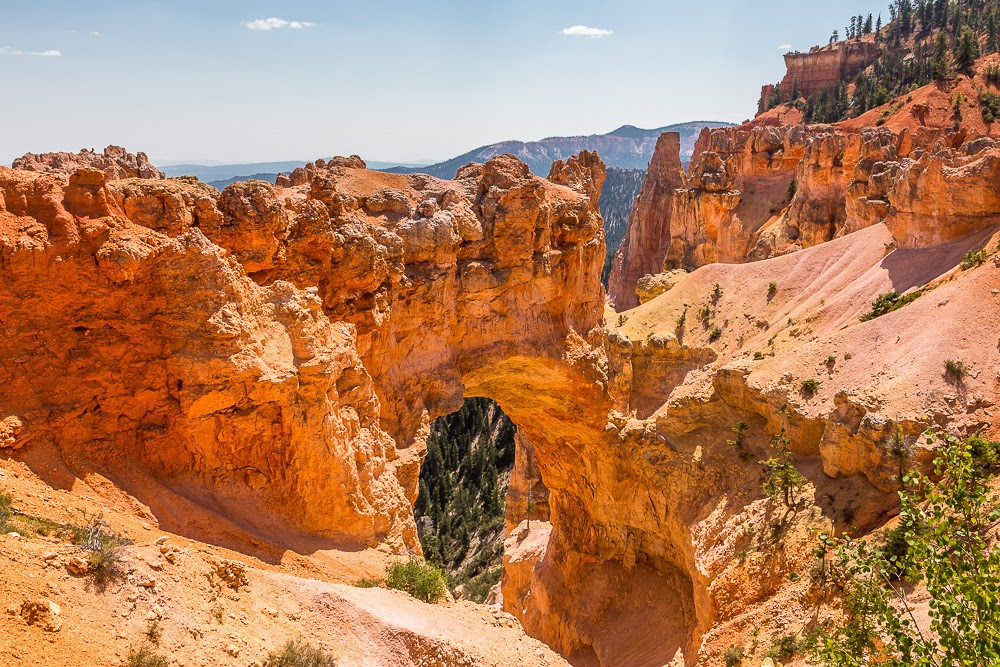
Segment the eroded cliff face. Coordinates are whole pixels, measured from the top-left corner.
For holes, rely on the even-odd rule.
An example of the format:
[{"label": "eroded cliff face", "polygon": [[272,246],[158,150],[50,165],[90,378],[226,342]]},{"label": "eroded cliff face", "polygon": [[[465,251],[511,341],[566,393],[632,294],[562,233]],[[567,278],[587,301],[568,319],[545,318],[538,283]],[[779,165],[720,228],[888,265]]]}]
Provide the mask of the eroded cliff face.
[{"label": "eroded cliff face", "polygon": [[[678,269],[691,270],[712,263],[739,263],[762,260],[818,245],[885,220],[903,245],[945,242],[989,225],[993,203],[984,182],[995,174],[996,141],[960,132],[922,128],[916,132],[871,128],[853,133],[822,125],[784,127],[757,126],[704,131],[682,186],[674,189],[670,206],[662,195],[656,207],[647,208],[638,202],[630,222],[629,237],[642,240],[623,245],[615,266],[635,267],[630,273],[618,268],[612,278],[611,301],[620,312],[639,303],[627,295],[637,290],[648,298],[664,280],[655,275]],[[957,228],[916,231],[923,216],[947,214]],[[646,181],[670,185],[651,169]]]},{"label": "eroded cliff face", "polygon": [[[462,169],[454,181],[368,172],[352,159],[315,163],[280,188],[259,182],[235,184],[221,193],[191,180],[109,179],[102,170],[80,169],[68,177],[0,168],[0,449],[15,457],[36,448],[54,450],[83,478],[108,478],[145,504],[160,523],[194,531],[162,498],[165,489],[300,549],[373,547],[399,553],[418,550],[411,515],[429,422],[474,395],[495,399],[520,429],[522,482],[512,484],[516,496],[547,492],[545,514],[536,507],[529,532],[517,497],[510,508],[503,604],[533,634],[574,660],[612,665],[721,664],[723,650],[760,630],[766,638],[799,629],[813,617],[812,555],[818,531],[880,526],[892,513],[900,478],[899,431],[909,459],[920,464],[930,458],[920,434],[931,424],[960,433],[992,428],[999,361],[995,332],[981,323],[1000,317],[997,267],[992,261],[964,272],[956,268],[969,249],[995,244],[1000,207],[993,191],[996,146],[949,135],[915,137],[879,131],[850,135],[814,128],[736,130],[704,135],[688,178],[670,194],[669,245],[637,229],[635,240],[659,243],[666,259],[696,270],[669,276],[669,289],[606,325],[599,276],[605,248],[597,205],[604,171],[598,157],[586,153],[555,165],[548,179],[539,179],[509,155]],[[759,464],[782,432],[809,482],[799,512],[764,497]],[[900,311],[860,324],[859,317],[880,293],[918,289],[930,292]],[[942,372],[947,358],[961,358],[974,370],[959,387]],[[760,244],[766,231],[789,241],[795,226],[802,251]],[[930,208],[929,192],[945,193],[948,208]],[[821,383],[813,394],[802,388],[808,378]],[[761,246],[762,261],[745,261]]]},{"label": "eroded cliff face", "polygon": [[[189,498],[216,504],[235,521],[269,531],[288,532],[286,525],[339,544],[418,550],[412,517],[424,433],[432,418],[453,410],[461,401],[465,373],[482,373],[499,360],[519,359],[529,374],[538,363],[555,369],[565,351],[559,341],[594,328],[601,321],[603,237],[597,203],[604,167],[593,154],[585,154],[553,169],[559,185],[531,176],[520,162],[506,157],[465,169],[457,182],[378,174],[332,161],[301,185],[286,190],[258,182],[238,183],[221,193],[191,180],[109,180],[102,170],[79,169],[68,178],[16,170],[0,170],[2,223],[3,387],[0,394],[7,450],[30,444],[55,446],[83,469],[100,469],[125,485],[141,471]],[[158,513],[156,494],[133,490]]]},{"label": "eroded cliff face", "polygon": [[627,232],[616,253],[609,280],[608,295],[610,300],[620,311],[638,305],[634,286],[645,275],[659,273],[670,239],[670,222],[673,210],[674,191],[683,186],[683,172],[680,153],[680,136],[676,133],[664,133],[659,139],[644,180],[642,188],[631,213]]},{"label": "eroded cliff face", "polygon": [[[821,47],[814,47],[808,52],[792,52],[785,54],[786,74],[778,85],[783,98],[788,101],[797,87],[802,96],[809,97],[834,87],[840,83],[848,80],[869,65],[877,58],[879,51],[872,35],[862,38],[837,42]],[[768,100],[774,92],[774,84],[764,85],[761,99]]]}]

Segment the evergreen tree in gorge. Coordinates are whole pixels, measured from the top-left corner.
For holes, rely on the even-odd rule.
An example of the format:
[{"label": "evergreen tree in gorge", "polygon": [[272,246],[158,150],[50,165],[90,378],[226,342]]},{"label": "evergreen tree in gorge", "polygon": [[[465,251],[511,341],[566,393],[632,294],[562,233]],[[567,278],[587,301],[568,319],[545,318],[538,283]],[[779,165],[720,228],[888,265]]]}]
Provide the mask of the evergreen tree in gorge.
[{"label": "evergreen tree in gorge", "polygon": [[962,32],[955,49],[955,59],[956,67],[960,72],[969,73],[980,53],[977,37],[971,28],[965,27]]},{"label": "evergreen tree in gorge", "polygon": [[427,443],[427,454],[421,470],[415,513],[420,540],[426,560],[440,567],[448,574],[452,586],[465,585],[467,598],[482,602],[489,590],[500,578],[503,552],[505,496],[510,472],[514,462],[514,426],[493,401],[477,398],[467,400],[460,411],[434,421]]}]

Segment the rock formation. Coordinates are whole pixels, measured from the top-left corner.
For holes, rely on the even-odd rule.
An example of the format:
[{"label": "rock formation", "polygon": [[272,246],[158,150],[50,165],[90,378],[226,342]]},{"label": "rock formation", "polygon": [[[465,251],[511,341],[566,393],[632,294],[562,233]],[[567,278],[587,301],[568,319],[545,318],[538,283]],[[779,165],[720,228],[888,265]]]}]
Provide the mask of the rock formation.
[{"label": "rock formation", "polygon": [[[879,50],[872,37],[833,43],[822,47],[814,47],[805,53],[795,51],[785,54],[786,74],[778,85],[782,98],[788,101],[796,87],[803,96],[809,97],[834,87],[840,83],[848,80],[870,64],[878,57]],[[767,101],[773,94],[775,86],[771,84],[763,86],[762,99]]]},{"label": "rock formation", "polygon": [[12,167],[17,170],[34,171],[67,176],[82,168],[91,168],[103,171],[109,180],[117,180],[129,178],[154,179],[164,179],[165,175],[150,163],[145,153],[130,154],[120,146],[108,146],[102,154],[85,149],[76,154],[64,153],[27,154],[13,161]]},{"label": "rock formation", "polygon": [[608,287],[609,299],[621,310],[639,305],[635,295],[635,285],[644,275],[659,273],[669,242],[674,192],[684,184],[680,153],[680,136],[676,133],[664,133],[659,139],[639,195],[634,205],[626,234],[615,256]]},{"label": "rock formation", "polygon": [[286,191],[260,182],[239,183],[220,193],[193,181],[108,180],[102,170],[79,169],[66,179],[32,172],[0,170],[2,226],[4,362],[0,398],[8,446],[45,442],[110,471],[125,456],[183,494],[214,494],[215,502],[263,529],[292,517],[297,528],[338,542],[417,549],[411,513],[421,455],[421,434],[431,420],[460,404],[464,375],[515,357],[527,365],[556,363],[562,354],[554,343],[577,331],[584,335],[599,323],[603,298],[598,275],[604,252],[597,202],[604,168],[594,154],[584,154],[553,169],[553,183],[531,176],[520,162],[504,157],[465,169],[456,183],[417,176],[382,175],[332,160],[303,185]]},{"label": "rock formation", "polygon": [[[889,437],[900,432],[916,464],[930,457],[921,435],[930,423],[960,433],[994,428],[996,335],[981,323],[1000,317],[995,264],[956,269],[969,250],[995,244],[1000,208],[994,189],[999,150],[992,141],[945,133],[845,132],[819,127],[726,129],[702,135],[688,175],[679,174],[675,137],[665,136],[616,270],[616,294],[623,297],[626,276],[674,265],[694,270],[647,281],[649,301],[607,324],[599,278],[605,243],[597,206],[605,168],[590,152],[556,163],[546,180],[509,155],[462,168],[454,181],[365,171],[355,159],[318,162],[279,186],[249,181],[218,191],[190,180],[111,179],[93,167],[61,175],[0,168],[0,448],[11,458],[52,450],[78,476],[107,478],[141,503],[160,525],[194,533],[167,498],[182,497],[291,549],[374,548],[401,554],[417,552],[412,507],[429,423],[475,395],[496,400],[519,428],[518,477],[513,484],[503,605],[529,632],[572,659],[610,665],[719,663],[731,637],[761,628],[770,636],[808,621],[809,581],[787,586],[787,573],[807,574],[817,531],[878,527],[893,512],[901,464]],[[807,511],[788,516],[762,493],[758,465],[782,432],[808,482]],[[875,297],[892,290],[929,292],[900,311],[860,324]],[[942,370],[945,359],[961,358],[974,371],[958,387]],[[527,517],[529,488],[546,502]]]}]

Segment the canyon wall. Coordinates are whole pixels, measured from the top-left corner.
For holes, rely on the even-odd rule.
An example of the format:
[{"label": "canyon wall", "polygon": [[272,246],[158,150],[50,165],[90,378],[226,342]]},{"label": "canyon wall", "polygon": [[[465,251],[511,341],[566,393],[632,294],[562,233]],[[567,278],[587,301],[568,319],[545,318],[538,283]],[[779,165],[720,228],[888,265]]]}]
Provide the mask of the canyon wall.
[{"label": "canyon wall", "polygon": [[683,173],[680,151],[680,136],[676,133],[664,133],[658,141],[638,197],[634,203],[626,234],[615,255],[608,290],[610,300],[623,310],[638,305],[634,288],[639,279],[646,275],[659,272],[666,249],[669,239],[669,225],[672,212],[674,191],[683,185]]},{"label": "canyon wall", "polygon": [[[939,241],[976,229],[990,204],[978,194],[970,201],[947,182],[961,168],[963,181],[973,169],[983,174],[990,172],[993,140],[953,131],[922,128],[915,132],[875,127],[850,133],[827,125],[797,125],[784,127],[753,126],[705,131],[699,140],[693,161],[668,205],[661,188],[658,205],[649,209],[638,202],[634,210],[627,239],[639,239],[621,247],[612,278],[611,301],[619,311],[638,305],[637,291],[650,295],[662,292],[657,274],[680,269],[688,271],[712,263],[739,263],[757,261],[818,245],[886,219],[893,208],[892,223],[898,231],[907,216],[970,212],[970,225],[939,235]],[[948,206],[916,203],[938,201],[941,195],[958,198]],[[657,171],[651,170],[646,180],[669,187]],[[665,150],[659,160],[669,160],[674,151]],[[899,232],[900,242],[909,242],[905,233]]]},{"label": "canyon wall", "polygon": [[[992,187],[1000,173],[1000,146],[947,134],[914,136],[881,130],[847,135],[826,127],[721,131],[703,135],[690,173],[671,191],[674,140],[664,138],[663,176],[650,179],[649,215],[634,218],[670,236],[635,229],[636,245],[664,254],[616,267],[672,265],[694,270],[670,276],[670,289],[607,324],[599,277],[605,246],[597,204],[605,168],[589,152],[554,165],[548,179],[537,178],[510,155],[461,169],[455,181],[368,172],[353,158],[314,163],[281,186],[246,181],[220,192],[190,179],[111,179],[100,169],[80,168],[69,176],[0,168],[0,447],[6,457],[51,448],[82,477],[110,479],[144,504],[151,518],[185,533],[199,531],[163,501],[165,489],[297,549],[372,547],[401,554],[418,552],[412,510],[428,424],[472,395],[495,399],[520,429],[519,466],[536,471],[547,506],[521,528],[517,497],[511,506],[502,604],[533,634],[575,661],[608,665],[721,664],[723,650],[756,629],[769,637],[800,629],[812,619],[810,566],[818,532],[879,527],[893,513],[901,463],[891,436],[901,432],[911,461],[924,465],[931,454],[921,433],[929,426],[992,433],[999,361],[995,332],[981,323],[1000,316],[995,263],[957,269],[968,250],[995,243],[1000,207]],[[759,465],[782,433],[808,482],[795,512],[764,496]],[[858,319],[882,292],[933,291],[901,310],[863,324]],[[974,370],[959,387],[944,373],[944,360],[959,358]],[[527,478],[511,485],[527,505]],[[673,206],[667,220],[652,202]]]},{"label": "canyon wall", "polygon": [[[783,100],[790,100],[796,85],[802,96],[810,97],[829,89],[849,80],[877,58],[879,50],[872,37],[838,42],[821,47],[814,47],[808,52],[791,52],[784,55],[786,73],[778,85]],[[774,93],[775,84],[768,84],[762,88],[762,100],[769,100]]]}]

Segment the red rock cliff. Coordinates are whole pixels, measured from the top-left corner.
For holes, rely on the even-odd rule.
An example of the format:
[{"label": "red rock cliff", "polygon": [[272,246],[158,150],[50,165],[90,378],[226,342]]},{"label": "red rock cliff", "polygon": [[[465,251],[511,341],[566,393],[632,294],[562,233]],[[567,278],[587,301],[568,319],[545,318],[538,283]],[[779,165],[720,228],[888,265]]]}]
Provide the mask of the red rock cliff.
[{"label": "red rock cliff", "polygon": [[648,274],[659,273],[669,244],[670,232],[670,222],[673,211],[674,191],[683,186],[683,172],[680,156],[680,136],[676,133],[664,133],[659,139],[640,192],[632,210],[627,233],[615,255],[608,291],[610,300],[618,310],[626,310],[639,304],[634,289],[640,278]]}]

